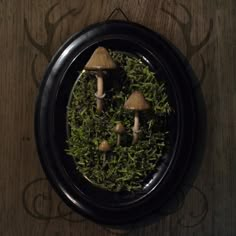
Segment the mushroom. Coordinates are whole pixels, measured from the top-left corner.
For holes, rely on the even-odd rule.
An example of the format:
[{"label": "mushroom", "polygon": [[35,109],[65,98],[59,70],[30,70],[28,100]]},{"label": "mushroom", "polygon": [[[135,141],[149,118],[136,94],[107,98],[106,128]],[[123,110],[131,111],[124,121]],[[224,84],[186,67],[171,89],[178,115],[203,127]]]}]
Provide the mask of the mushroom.
[{"label": "mushroom", "polygon": [[105,96],[103,82],[103,71],[106,70],[115,69],[116,67],[116,65],[109,54],[107,50],[103,47],[98,47],[93,53],[89,60],[85,66],[84,69],[90,71],[94,71],[97,79],[97,91],[95,94],[95,95],[97,99],[97,110],[100,114],[103,108],[103,99]]},{"label": "mushroom", "polygon": [[106,154],[107,152],[111,150],[111,148],[109,144],[106,140],[103,140],[98,147],[98,148],[102,153],[103,151],[103,158],[102,156],[103,162],[103,168],[105,166]]},{"label": "mushroom", "polygon": [[119,146],[120,145],[121,135],[122,134],[125,132],[125,128],[121,122],[117,123],[117,124],[114,129],[114,131],[117,135],[117,146]]},{"label": "mushroom", "polygon": [[134,111],[135,113],[134,120],[133,135],[133,139],[132,144],[136,144],[138,140],[138,133],[140,132],[139,127],[140,126],[139,121],[139,111],[141,111],[149,109],[150,107],[149,103],[146,101],[143,95],[140,91],[134,91],[130,96],[126,102],[125,101],[124,107],[125,109]]}]

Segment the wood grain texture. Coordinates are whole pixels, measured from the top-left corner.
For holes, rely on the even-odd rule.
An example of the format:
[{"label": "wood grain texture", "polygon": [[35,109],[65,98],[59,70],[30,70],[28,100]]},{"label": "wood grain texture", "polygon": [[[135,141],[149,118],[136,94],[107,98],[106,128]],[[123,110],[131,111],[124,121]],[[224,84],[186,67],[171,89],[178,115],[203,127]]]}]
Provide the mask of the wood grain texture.
[{"label": "wood grain texture", "polygon": [[[61,1],[47,0],[36,1],[26,0],[0,0],[0,93],[1,97],[0,102],[0,156],[1,160],[0,171],[0,235],[8,236],[23,235],[52,235],[58,236],[62,235],[105,236],[109,235],[184,236],[199,235],[208,236],[236,236],[236,173],[235,145],[236,135],[236,68],[235,64],[236,48],[236,0],[211,0],[207,1],[199,0],[180,0],[176,1],[168,0],[74,0]],[[130,225],[123,229],[111,229],[107,227],[98,225],[74,213],[64,205],[54,192],[46,180],[38,159],[34,139],[33,122],[35,101],[38,90],[37,86],[48,62],[54,53],[66,39],[74,33],[93,23],[106,20],[112,11],[117,8],[121,8],[130,20],[144,25],[162,34],[181,50],[188,58],[200,83],[194,84],[196,94],[204,98],[199,106],[199,115],[202,120],[207,119],[199,128],[200,145],[196,155],[198,159],[190,170],[189,177],[168,205],[164,207],[159,215],[135,225]],[[111,19],[125,19],[121,12],[115,11]],[[45,17],[50,13],[48,17],[50,24],[45,28]]]}]

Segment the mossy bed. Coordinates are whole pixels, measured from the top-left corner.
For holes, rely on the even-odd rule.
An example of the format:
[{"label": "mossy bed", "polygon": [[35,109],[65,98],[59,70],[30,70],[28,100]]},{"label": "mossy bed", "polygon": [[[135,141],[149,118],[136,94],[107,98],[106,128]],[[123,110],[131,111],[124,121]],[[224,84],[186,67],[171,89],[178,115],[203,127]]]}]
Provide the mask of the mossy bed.
[{"label": "mossy bed", "polygon": [[[104,86],[106,95],[104,99],[104,108],[101,114],[97,114],[95,97],[96,87],[96,80],[94,74],[84,71],[81,72],[78,80],[72,92],[71,98],[67,108],[68,136],[66,153],[74,159],[77,170],[87,178],[94,184],[110,191],[137,191],[141,190],[152,174],[156,172],[160,161],[164,155],[169,149],[169,132],[167,122],[171,109],[168,99],[165,83],[157,78],[157,77],[146,64],[137,57],[121,52],[109,50],[111,56],[118,66],[117,70],[105,73]],[[145,98],[151,104],[151,110],[140,112],[140,127],[141,131],[138,143],[132,146],[132,128],[134,124],[134,113],[123,108],[125,102],[130,95],[135,90],[142,92]],[[117,136],[114,131],[114,128],[119,121],[125,126],[126,132],[121,137],[121,145],[116,146]],[[97,149],[102,140],[107,140],[111,147],[111,151],[106,154],[105,165],[103,161],[102,153]]]}]

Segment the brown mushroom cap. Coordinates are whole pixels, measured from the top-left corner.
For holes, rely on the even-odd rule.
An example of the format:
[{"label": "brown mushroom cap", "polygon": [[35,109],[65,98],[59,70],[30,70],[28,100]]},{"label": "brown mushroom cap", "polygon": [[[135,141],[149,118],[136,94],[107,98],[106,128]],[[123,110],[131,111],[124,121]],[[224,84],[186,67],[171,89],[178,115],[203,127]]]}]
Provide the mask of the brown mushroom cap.
[{"label": "brown mushroom cap", "polygon": [[110,145],[109,144],[106,140],[103,140],[100,144],[98,148],[100,151],[105,152],[112,150],[111,149]]},{"label": "brown mushroom cap", "polygon": [[117,124],[114,129],[114,132],[118,134],[121,134],[125,132],[125,128],[122,123],[117,123]]},{"label": "brown mushroom cap", "polygon": [[98,47],[93,53],[89,60],[85,66],[85,70],[104,70],[115,69],[116,67],[116,65],[106,49],[103,47]]},{"label": "brown mushroom cap", "polygon": [[150,107],[149,103],[146,101],[142,93],[138,91],[134,91],[129,97],[127,101],[125,102],[124,107],[125,109],[130,110],[134,110],[138,111],[145,110],[149,109]]}]

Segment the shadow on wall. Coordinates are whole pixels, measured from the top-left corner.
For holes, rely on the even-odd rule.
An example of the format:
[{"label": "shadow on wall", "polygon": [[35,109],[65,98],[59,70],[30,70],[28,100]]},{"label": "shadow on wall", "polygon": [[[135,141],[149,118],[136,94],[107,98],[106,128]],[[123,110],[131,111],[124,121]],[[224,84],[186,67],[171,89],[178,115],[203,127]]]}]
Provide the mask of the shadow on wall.
[{"label": "shadow on wall", "polygon": [[[182,227],[189,228],[194,227],[202,223],[206,216],[208,212],[208,201],[204,193],[198,187],[193,184],[198,174],[203,160],[206,142],[207,121],[206,116],[206,108],[204,99],[201,88],[201,83],[204,79],[203,77],[199,81],[188,61],[183,55],[176,47],[172,45],[183,62],[186,70],[192,83],[192,91],[194,94],[196,105],[197,122],[196,133],[194,148],[192,154],[192,160],[189,166],[188,170],[176,192],[172,196],[161,209],[155,212],[149,217],[144,220],[138,222],[134,224],[120,227],[106,228],[106,230],[111,231],[115,235],[124,235],[131,231],[135,231],[140,229],[149,225],[156,224],[162,219],[172,214],[176,214],[176,224]],[[199,203],[195,207],[195,209],[188,209],[188,200],[187,195],[189,197],[193,197],[189,195],[194,195],[194,199],[197,199]],[[118,232],[123,231],[123,234]],[[179,211],[182,214],[178,214]],[[205,65],[202,67],[205,68]],[[204,63],[204,59],[202,62]],[[204,75],[206,74],[204,71]]]}]

